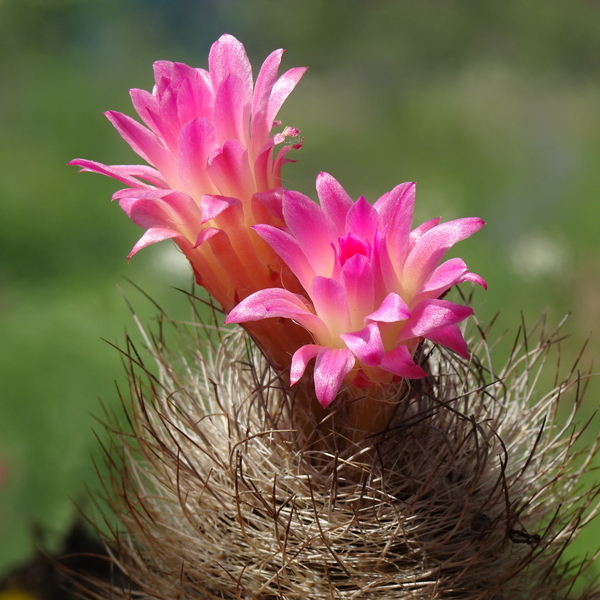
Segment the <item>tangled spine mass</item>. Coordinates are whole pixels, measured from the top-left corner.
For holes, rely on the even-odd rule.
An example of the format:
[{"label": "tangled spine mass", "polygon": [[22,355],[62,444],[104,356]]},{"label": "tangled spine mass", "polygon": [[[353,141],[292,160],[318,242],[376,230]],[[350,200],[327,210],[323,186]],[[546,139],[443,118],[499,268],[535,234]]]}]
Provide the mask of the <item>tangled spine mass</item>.
[{"label": "tangled spine mass", "polygon": [[[487,332],[479,328],[472,362],[437,347],[423,347],[423,362],[431,375],[408,388],[388,388],[389,399],[398,406],[385,431],[368,437],[353,435],[344,415],[352,398],[338,398],[325,419],[306,437],[305,415],[299,415],[293,393],[272,370],[244,333],[203,325],[177,324],[164,319],[159,334],[147,342],[155,364],[146,368],[132,344],[128,346],[131,401],[125,401],[133,433],[114,433],[108,454],[113,474],[105,484],[107,498],[122,525],[109,541],[115,562],[131,582],[109,590],[100,584],[87,593],[96,598],[305,599],[533,599],[566,598],[587,563],[559,561],[564,548],[596,511],[596,489],[581,491],[577,482],[597,451],[595,447],[578,454],[573,448],[581,432],[573,423],[586,379],[573,370],[544,395],[535,388],[552,352],[558,350],[559,331],[547,334],[542,321],[529,333],[521,332],[505,367],[497,373],[491,367]],[[575,407],[567,420],[557,418],[560,401]],[[588,587],[579,598],[599,598],[600,592]]]}]

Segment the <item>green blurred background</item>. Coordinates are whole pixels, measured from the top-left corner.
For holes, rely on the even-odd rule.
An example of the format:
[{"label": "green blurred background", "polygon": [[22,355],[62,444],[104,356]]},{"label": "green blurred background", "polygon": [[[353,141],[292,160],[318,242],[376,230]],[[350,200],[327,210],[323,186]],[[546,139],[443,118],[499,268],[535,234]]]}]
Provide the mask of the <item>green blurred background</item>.
[{"label": "green blurred background", "polygon": [[[146,249],[127,264],[125,257],[141,232],[109,200],[119,183],[65,166],[72,157],[88,158],[111,164],[139,162],[101,113],[111,108],[133,115],[127,91],[131,87],[152,88],[152,61],[164,58],[205,67],[210,44],[226,31],[243,41],[256,70],[271,49],[287,47],[283,68],[303,65],[311,67],[280,113],[285,124],[299,126],[306,140],[297,164],[285,167],[286,186],[313,195],[315,175],[323,169],[335,175],[354,197],[363,194],[371,201],[403,180],[418,181],[418,220],[480,215],[489,225],[457,249],[473,270],[488,279],[489,292],[476,292],[474,304],[484,322],[500,311],[496,332],[515,334],[522,317],[530,324],[546,309],[553,324],[570,311],[564,354],[573,358],[591,332],[587,364],[600,349],[600,4],[591,0],[356,0],[0,0],[0,462],[6,472],[0,494],[0,576],[30,556],[37,542],[54,549],[77,516],[74,503],[89,507],[87,488],[99,488],[92,460],[100,455],[93,431],[103,432],[92,415],[101,415],[100,399],[110,408],[118,406],[114,381],[124,382],[118,353],[102,339],[122,345],[125,330],[136,331],[118,285],[148,324],[157,312],[122,276],[132,279],[174,316],[187,315],[187,302],[174,287],[191,287],[191,274],[168,242]],[[576,549],[580,553],[596,551],[600,525],[595,525]],[[584,412],[591,412],[598,404],[597,384],[588,396]]]}]

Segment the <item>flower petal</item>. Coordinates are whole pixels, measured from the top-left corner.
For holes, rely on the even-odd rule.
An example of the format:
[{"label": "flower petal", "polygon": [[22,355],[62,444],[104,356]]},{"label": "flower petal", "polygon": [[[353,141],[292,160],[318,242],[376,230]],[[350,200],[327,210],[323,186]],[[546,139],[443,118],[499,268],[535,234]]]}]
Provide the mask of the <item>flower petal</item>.
[{"label": "flower petal", "polygon": [[297,240],[288,232],[266,224],[260,224],[253,227],[263,240],[268,243],[287,265],[297,278],[305,289],[310,290],[313,279],[316,273],[308,261]]},{"label": "flower petal", "polygon": [[313,279],[310,291],[310,296],[313,302],[315,312],[326,324],[333,340],[318,339],[319,343],[328,344],[335,340],[336,335],[346,332],[351,331],[352,327],[346,291],[342,285],[334,279],[318,276]]},{"label": "flower petal", "polygon": [[472,314],[473,310],[469,307],[460,305],[444,300],[424,300],[417,305],[412,311],[411,317],[402,328],[398,337],[398,341],[409,339],[415,337],[428,337],[434,331],[453,325],[462,321]]},{"label": "flower petal", "polygon": [[279,288],[270,288],[254,293],[243,300],[228,314],[225,324],[260,320],[265,318],[280,317],[292,319],[319,337],[328,338],[327,328],[321,319],[310,311],[310,304],[301,296]]},{"label": "flower petal", "polygon": [[427,334],[426,338],[437,344],[445,346],[467,359],[469,358],[469,349],[460,329],[457,325],[450,325],[450,326],[438,329]]},{"label": "flower petal", "polygon": [[372,367],[379,366],[384,354],[384,348],[380,332],[378,327],[375,323],[371,323],[359,331],[339,335],[353,353],[364,365]]},{"label": "flower petal", "polygon": [[334,253],[330,243],[337,238],[337,232],[334,224],[321,207],[306,196],[298,192],[290,191],[284,191],[283,206],[283,213],[288,226],[315,272],[322,276],[331,277],[334,264]]},{"label": "flower petal", "polygon": [[412,379],[417,379],[428,375],[422,368],[415,363],[406,345],[400,344],[393,349],[385,353],[379,367],[401,377]]},{"label": "flower petal", "polygon": [[114,111],[108,111],[105,114],[120,134],[136,153],[150,164],[158,169],[169,184],[176,187],[176,171],[173,159],[168,151],[157,136],[130,117],[121,113]]},{"label": "flower petal", "polygon": [[380,223],[387,228],[387,245],[390,258],[396,270],[400,273],[407,252],[410,229],[413,217],[416,191],[415,183],[407,182],[397,186],[373,205],[379,214]]},{"label": "flower petal", "polygon": [[403,299],[397,294],[391,292],[386,297],[378,309],[366,317],[368,320],[378,322],[392,323],[405,320],[411,317],[411,313]]},{"label": "flower petal", "polygon": [[181,130],[179,140],[178,176],[182,189],[198,200],[204,194],[218,193],[218,191],[207,172],[208,158],[217,148],[216,135],[214,125],[205,118],[195,118],[184,125]]},{"label": "flower petal", "polygon": [[128,260],[140,250],[151,244],[180,236],[180,232],[167,228],[154,227],[147,230],[133,247],[127,258]]},{"label": "flower petal", "polygon": [[267,122],[270,122],[272,127],[273,122],[282,105],[306,71],[308,67],[295,67],[285,72],[274,84],[270,97],[266,116]]},{"label": "flower petal", "polygon": [[346,221],[346,231],[354,234],[364,239],[372,240],[379,227],[379,216],[374,207],[369,204],[362,195],[353,205],[347,214]]},{"label": "flower petal", "polygon": [[221,195],[238,198],[242,200],[246,199],[250,200],[253,193],[254,181],[248,161],[248,153],[245,146],[238,139],[229,139],[220,148],[211,155],[207,171]]},{"label": "flower petal", "polygon": [[335,236],[341,236],[347,234],[346,225],[346,221],[347,215],[354,204],[350,197],[338,181],[329,174],[325,172],[321,172],[317,177],[316,186],[320,204],[326,215],[330,218],[336,229]]},{"label": "flower petal", "polygon": [[336,397],[345,376],[351,371],[355,364],[355,358],[350,350],[346,349],[327,349],[320,350],[317,356],[314,373],[315,389],[317,398],[323,407],[327,407]]},{"label": "flower petal", "polygon": [[211,47],[208,62],[210,75],[214,90],[218,90],[222,82],[231,74],[235,74],[242,84],[243,94],[243,98],[246,103],[250,104],[252,97],[253,84],[252,77],[252,69],[243,44],[234,37],[228,34],[223,34]]},{"label": "flower petal", "polygon": [[467,238],[480,229],[485,224],[481,218],[464,218],[440,224],[427,231],[417,242],[407,257],[404,265],[403,276],[407,286],[415,295],[437,266],[445,254],[454,244]]}]

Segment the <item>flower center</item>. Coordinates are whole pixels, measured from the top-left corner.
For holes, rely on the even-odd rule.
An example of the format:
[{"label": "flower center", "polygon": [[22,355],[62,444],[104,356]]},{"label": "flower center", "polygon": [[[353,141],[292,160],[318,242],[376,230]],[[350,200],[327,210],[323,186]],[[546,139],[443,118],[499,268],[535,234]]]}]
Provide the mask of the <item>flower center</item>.
[{"label": "flower center", "polygon": [[343,266],[349,259],[358,254],[363,255],[368,259],[371,260],[372,248],[370,240],[363,241],[360,237],[352,233],[350,233],[345,236],[338,238],[338,254],[340,266]]}]

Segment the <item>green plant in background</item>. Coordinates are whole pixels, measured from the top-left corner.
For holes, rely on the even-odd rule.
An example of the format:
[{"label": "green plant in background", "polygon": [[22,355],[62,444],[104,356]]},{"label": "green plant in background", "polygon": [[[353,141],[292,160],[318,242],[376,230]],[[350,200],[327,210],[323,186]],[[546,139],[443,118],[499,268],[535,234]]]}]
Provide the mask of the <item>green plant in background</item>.
[{"label": "green plant in background", "polygon": [[[108,106],[128,111],[127,87],[149,88],[148,64],[161,56],[194,64],[222,30],[245,39],[251,57],[262,57],[273,47],[286,46],[299,64],[311,64],[311,76],[288,102],[281,115],[294,114],[294,122],[310,141],[293,173],[293,188],[311,194],[316,170],[329,170],[343,181],[352,196],[377,197],[403,179],[417,179],[425,213],[415,216],[478,214],[490,223],[487,246],[466,241],[461,253],[475,272],[482,272],[497,295],[494,304],[482,299],[476,309],[485,321],[501,306],[500,330],[507,328],[523,310],[529,322],[548,306],[554,321],[572,309],[572,339],[562,343],[563,355],[574,356],[591,329],[597,329],[600,288],[591,274],[600,264],[597,238],[600,143],[598,40],[600,33],[599,7],[587,2],[526,1],[477,3],[465,2],[278,2],[274,1],[175,3],[121,1],[35,2],[5,0],[0,7],[0,74],[0,128],[4,142],[0,148],[0,304],[2,401],[0,405],[0,456],[9,468],[0,508],[0,561],[5,570],[31,553],[33,524],[40,524],[60,539],[74,515],[70,498],[82,498],[84,483],[94,479],[89,453],[94,446],[91,412],[98,412],[98,395],[108,402],[114,396],[108,375],[118,373],[118,357],[99,339],[119,340],[128,312],[113,284],[122,271],[135,280],[174,317],[188,313],[185,300],[156,282],[155,267],[163,264],[168,283],[187,288],[191,274],[176,275],[169,257],[149,249],[127,267],[121,258],[129,249],[135,226],[114,219],[114,207],[93,200],[113,193],[109,182],[74,177],[63,165],[77,154],[125,164],[132,160],[99,114]],[[372,189],[365,189],[360,173],[367,172]]]}]

